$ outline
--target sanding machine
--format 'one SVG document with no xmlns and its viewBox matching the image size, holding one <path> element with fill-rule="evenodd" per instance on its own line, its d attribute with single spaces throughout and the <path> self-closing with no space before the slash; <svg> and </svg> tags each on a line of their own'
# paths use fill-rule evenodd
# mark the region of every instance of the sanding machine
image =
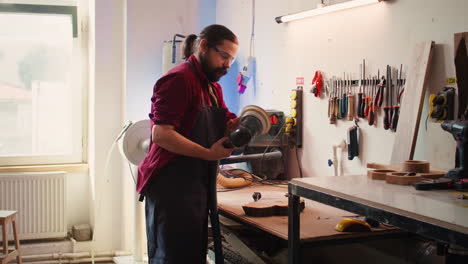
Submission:
<svg viewBox="0 0 468 264">
<path fill-rule="evenodd" d="M 254 174 L 262 176 L 269 179 L 283 179 L 287 178 L 285 174 L 284 162 L 277 163 L 277 159 L 285 159 L 287 140 L 284 132 L 285 122 L 285 117 L 283 112 L 275 110 L 265 110 L 257 106 L 251 105 L 245 107 L 241 112 L 239 124 L 237 128 L 229 135 L 229 139 L 222 144 L 226 147 L 235 147 L 234 155 L 220 161 L 221 164 L 228 164 L 246 162 L 248 163 Z"/>
</svg>

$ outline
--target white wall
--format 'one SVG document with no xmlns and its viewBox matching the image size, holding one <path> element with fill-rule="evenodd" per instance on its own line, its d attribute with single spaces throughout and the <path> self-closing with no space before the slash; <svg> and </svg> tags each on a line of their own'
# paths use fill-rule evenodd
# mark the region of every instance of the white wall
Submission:
<svg viewBox="0 0 468 264">
<path fill-rule="evenodd" d="M 95 196 L 91 203 L 91 222 L 94 228 L 95 243 L 94 250 L 117 249 L 122 248 L 122 227 L 121 220 L 124 213 L 122 209 L 122 191 L 121 174 L 122 168 L 120 154 L 115 150 L 109 158 L 109 164 L 106 166 L 108 152 L 123 123 L 124 63 L 124 22 L 125 0 L 98 0 L 92 6 L 90 31 L 90 47 L 92 51 L 90 63 L 90 73 L 89 118 L 89 135 L 90 139 L 89 156 L 91 183 L 95 185 Z"/>
<path fill-rule="evenodd" d="M 340 75 L 344 72 L 353 73 L 359 77 L 359 64 L 365 59 L 370 71 L 377 75 L 377 68 L 383 70 L 386 65 L 398 66 L 402 63 L 407 65 L 413 43 L 432 40 L 437 43 L 429 81 L 429 90 L 436 91 L 443 89 L 445 77 L 454 77 L 453 52 L 453 33 L 468 31 L 468 2 L 464 0 L 441 1 L 433 0 L 397 0 L 306 19 L 285 24 L 276 24 L 274 17 L 296 12 L 306 1 L 256 0 L 256 42 L 255 51 L 257 59 L 257 91 L 249 90 L 241 97 L 241 106 L 254 103 L 267 108 L 275 108 L 289 113 L 289 93 L 295 86 L 295 77 L 304 76 L 306 81 L 304 101 L 304 146 L 299 154 L 305 176 L 333 175 L 332 168 L 327 166 L 327 161 L 331 156 L 331 145 L 346 137 L 346 131 L 353 123 L 340 121 L 334 126 L 329 124 L 327 116 L 328 98 L 318 99 L 308 92 L 313 75 L 316 70 L 322 70 L 327 76 Z M 378 127 L 369 127 L 365 122 L 361 122 L 361 157 L 347 162 L 347 153 L 342 153 L 345 174 L 364 173 L 366 162 L 389 163 L 394 142 L 394 133 L 383 129 L 381 116 L 378 117 Z M 239 1 L 217 0 L 217 22 L 230 28 L 240 37 L 240 52 L 238 56 L 241 66 L 247 57 L 251 23 L 251 0 Z M 421 129 L 415 159 L 429 159 L 440 168 L 450 168 L 453 164 L 455 149 L 453 140 L 448 133 L 437 133 L 442 129 L 437 125 L 429 125 L 429 133 L 424 130 L 424 124 Z M 432 143 L 427 140 L 427 134 L 437 134 L 438 147 L 435 151 Z M 433 151 L 448 154 L 433 157 Z"/>
<path fill-rule="evenodd" d="M 187 0 L 165 1 L 139 0 L 137 1 L 128 1 L 127 12 L 127 107 L 128 119 L 133 120 L 148 118 L 148 114 L 150 110 L 150 100 L 154 83 L 162 76 L 162 57 L 163 41 L 172 40 L 173 36 L 177 33 L 185 35 L 192 34 L 198 34 L 202 28 L 208 24 L 213 23 L 215 18 L 214 14 L 215 0 Z"/>
</svg>

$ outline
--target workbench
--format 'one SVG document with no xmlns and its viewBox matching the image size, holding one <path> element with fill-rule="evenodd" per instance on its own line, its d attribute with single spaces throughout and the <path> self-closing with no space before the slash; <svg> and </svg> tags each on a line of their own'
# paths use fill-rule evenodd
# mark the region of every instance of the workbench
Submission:
<svg viewBox="0 0 468 264">
<path fill-rule="evenodd" d="M 254 185 L 241 189 L 232 191 L 218 192 L 218 208 L 220 214 L 235 221 L 264 231 L 280 238 L 287 242 L 288 238 L 288 216 L 251 217 L 246 215 L 242 207 L 244 205 L 254 201 L 251 195 L 255 192 L 261 192 L 261 200 L 281 200 L 288 201 L 286 195 L 288 191 L 287 186 L 280 187 L 271 185 Z M 375 232 L 339 232 L 334 229 L 337 223 L 345 217 L 356 217 L 356 214 L 345 211 L 313 201 L 305 200 L 305 207 L 300 216 L 301 221 L 300 236 L 301 243 L 307 243 L 350 239 L 355 240 L 361 238 L 365 238 L 401 233 L 398 228 L 381 226 L 372 230 Z"/>
<path fill-rule="evenodd" d="M 388 184 L 384 181 L 370 179 L 365 175 L 349 175 L 337 177 L 316 177 L 296 179 L 291 180 L 288 185 L 289 201 L 289 218 L 288 253 L 289 263 L 300 263 L 300 252 L 301 240 L 303 235 L 302 228 L 313 224 L 302 216 L 299 217 L 298 202 L 301 197 L 371 218 L 383 223 L 395 226 L 407 231 L 412 232 L 443 243 L 454 244 L 468 249 L 468 201 L 458 198 L 463 194 L 457 191 L 449 190 L 419 191 L 410 186 Z"/>
</svg>

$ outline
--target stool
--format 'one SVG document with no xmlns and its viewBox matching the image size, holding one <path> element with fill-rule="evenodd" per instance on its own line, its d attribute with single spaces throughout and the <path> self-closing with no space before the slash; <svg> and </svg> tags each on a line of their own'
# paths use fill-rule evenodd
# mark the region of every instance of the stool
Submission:
<svg viewBox="0 0 468 264">
<path fill-rule="evenodd" d="M 5 264 L 10 262 L 16 257 L 18 264 L 22 264 L 21 256 L 20 251 L 20 246 L 18 238 L 18 233 L 17 228 L 16 217 L 17 211 L 4 211 L 0 210 L 0 225 L 2 228 L 2 243 L 3 249 L 0 253 L 0 264 Z M 9 251 L 8 244 L 8 225 L 11 221 L 13 228 L 13 232 L 15 243 L 15 249 Z"/>
</svg>

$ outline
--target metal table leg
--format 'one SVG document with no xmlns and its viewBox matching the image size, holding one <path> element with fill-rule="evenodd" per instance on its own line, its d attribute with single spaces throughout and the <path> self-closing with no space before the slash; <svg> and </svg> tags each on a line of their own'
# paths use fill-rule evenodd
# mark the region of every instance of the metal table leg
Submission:
<svg viewBox="0 0 468 264">
<path fill-rule="evenodd" d="M 288 264 L 299 264 L 300 262 L 300 219 L 299 200 L 299 196 L 293 195 L 291 192 L 291 186 L 289 186 L 289 194 L 288 205 L 289 209 L 288 216 Z"/>
</svg>

